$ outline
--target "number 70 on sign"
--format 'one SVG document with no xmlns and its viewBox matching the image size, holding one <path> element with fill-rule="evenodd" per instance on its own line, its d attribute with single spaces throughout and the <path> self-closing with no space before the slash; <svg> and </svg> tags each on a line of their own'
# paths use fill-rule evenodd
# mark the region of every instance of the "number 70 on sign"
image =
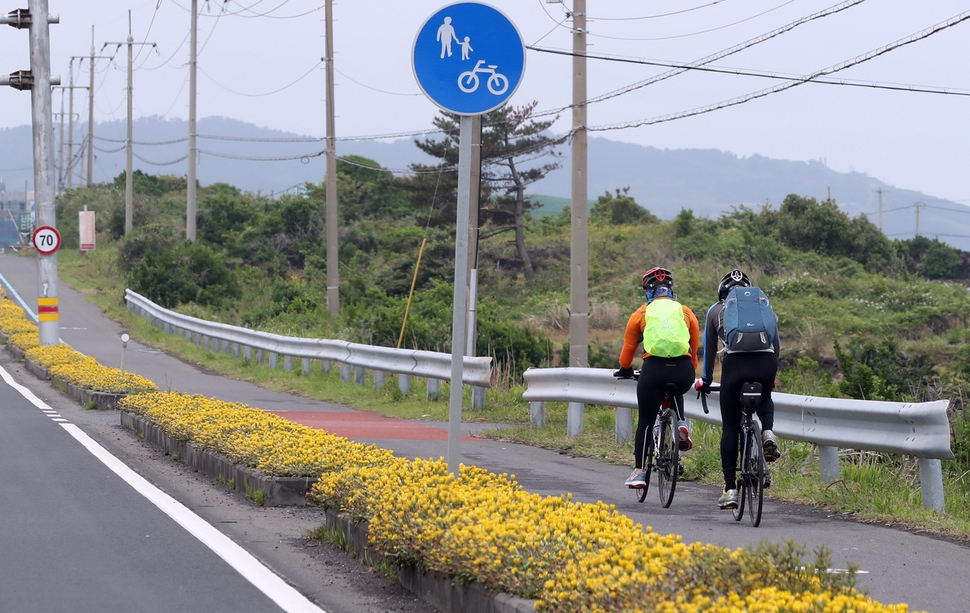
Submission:
<svg viewBox="0 0 970 613">
<path fill-rule="evenodd" d="M 47 255 L 55 253 L 59 248 L 61 244 L 61 238 L 59 233 L 54 227 L 48 226 L 41 226 L 36 229 L 32 237 L 32 241 L 35 248 L 40 254 Z"/>
</svg>

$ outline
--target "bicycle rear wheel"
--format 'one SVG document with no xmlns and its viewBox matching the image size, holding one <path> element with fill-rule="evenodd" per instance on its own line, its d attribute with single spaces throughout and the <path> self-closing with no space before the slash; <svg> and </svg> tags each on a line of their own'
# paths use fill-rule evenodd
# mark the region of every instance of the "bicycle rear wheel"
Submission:
<svg viewBox="0 0 970 613">
<path fill-rule="evenodd" d="M 659 447 L 657 454 L 657 469 L 660 500 L 663 507 L 668 508 L 672 502 L 678 477 L 679 455 L 678 433 L 676 431 L 676 422 L 673 416 L 673 412 L 666 409 L 660 422 Z"/>
<path fill-rule="evenodd" d="M 748 447 L 748 455 L 746 459 L 748 480 L 746 489 L 749 509 L 749 518 L 753 527 L 759 527 L 762 515 L 765 473 L 765 462 L 763 454 L 763 445 L 757 430 L 751 429 L 751 443 Z"/>
</svg>

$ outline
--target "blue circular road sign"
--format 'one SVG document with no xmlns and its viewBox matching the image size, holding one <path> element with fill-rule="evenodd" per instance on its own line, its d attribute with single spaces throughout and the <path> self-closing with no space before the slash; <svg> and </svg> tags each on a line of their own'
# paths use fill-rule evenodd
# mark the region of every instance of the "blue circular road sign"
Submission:
<svg viewBox="0 0 970 613">
<path fill-rule="evenodd" d="M 425 21 L 415 38 L 412 56 L 412 64 L 416 79 L 423 92 L 440 108 L 461 115 L 479 115 L 498 108 L 510 98 L 521 82 L 525 65 L 525 48 L 520 34 L 515 26 L 502 12 L 488 5 L 475 2 L 460 2 L 443 7 Z"/>
</svg>

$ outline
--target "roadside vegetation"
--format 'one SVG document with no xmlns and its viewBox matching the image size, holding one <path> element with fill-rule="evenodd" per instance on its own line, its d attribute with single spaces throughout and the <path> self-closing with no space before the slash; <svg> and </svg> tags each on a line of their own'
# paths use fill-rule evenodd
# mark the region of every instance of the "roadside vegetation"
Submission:
<svg viewBox="0 0 970 613">
<path fill-rule="evenodd" d="M 843 514 L 970 541 L 970 437 L 964 401 L 970 379 L 970 256 L 934 239 L 890 240 L 865 218 L 848 218 L 835 203 L 792 194 L 776 207 L 738 207 L 716 219 L 696 218 L 690 210 L 650 212 L 621 189 L 599 196 L 589 213 L 590 366 L 615 369 L 626 319 L 642 301 L 638 281 L 643 270 L 659 264 L 675 271 L 677 297 L 703 320 L 721 276 L 735 266 L 743 269 L 767 292 L 780 319 L 783 352 L 778 389 L 789 393 L 900 401 L 949 400 L 955 460 L 943 462 L 947 513 L 942 517 L 921 508 L 914 458 L 844 450 L 841 481 L 826 488 L 819 480 L 817 456 L 809 445 L 783 441 L 783 459 L 775 465 L 771 496 L 823 506 Z M 381 390 L 342 383 L 337 373 L 314 372 L 310 377 L 257 367 L 162 334 L 126 311 L 123 298 L 126 286 L 167 308 L 198 317 L 294 336 L 329 338 L 397 347 L 413 280 L 415 289 L 401 344 L 406 347 L 450 352 L 454 238 L 454 173 L 449 163 L 453 143 L 446 140 L 425 150 L 441 151 L 442 164 L 401 179 L 362 157 L 338 161 L 340 213 L 340 313 L 332 319 L 327 312 L 324 184 L 307 184 L 300 194 L 270 199 L 221 184 L 199 188 L 196 242 L 185 242 L 185 179 L 135 173 L 134 232 L 124 236 L 124 175 L 109 184 L 69 191 L 58 200 L 58 225 L 65 243 L 58 255 L 59 275 L 131 329 L 136 338 L 226 374 L 276 388 L 406 418 L 447 420 L 447 385 L 436 401 L 428 401 L 420 383 L 404 398 L 392 380 Z M 482 410 L 467 409 L 463 419 L 511 425 L 488 435 L 626 465 L 632 450 L 613 442 L 613 411 L 607 407 L 587 407 L 583 435 L 566 437 L 566 406 L 549 405 L 544 429 L 529 428 L 528 405 L 521 400 L 524 369 L 562 365 L 568 352 L 570 211 L 535 214 L 508 172 L 495 172 L 483 195 L 483 210 L 478 256 L 478 354 L 493 356 L 498 376 Z M 719 483 L 718 429 L 695 423 L 695 449 L 686 456 L 688 479 Z M 96 212 L 99 231 L 96 251 L 78 254 L 77 212 L 85 206 Z M 532 139 L 528 117 L 516 116 L 518 130 Z M 504 154 L 516 153 L 514 129 Z M 425 245 L 420 268 L 414 271 L 423 240 Z"/>
</svg>

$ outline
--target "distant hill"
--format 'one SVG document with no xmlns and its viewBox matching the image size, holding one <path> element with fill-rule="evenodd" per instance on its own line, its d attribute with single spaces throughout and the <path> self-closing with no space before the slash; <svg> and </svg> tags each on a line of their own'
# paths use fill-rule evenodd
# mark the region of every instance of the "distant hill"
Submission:
<svg viewBox="0 0 970 613">
<path fill-rule="evenodd" d="M 970 252 L 970 207 L 904 188 L 861 173 L 839 173 L 821 163 L 772 159 L 757 155 L 745 157 L 717 150 L 659 149 L 594 137 L 589 139 L 588 199 L 593 201 L 602 194 L 627 187 L 636 201 L 662 219 L 671 219 L 683 208 L 693 209 L 695 215 L 715 218 L 735 205 L 778 207 L 786 195 L 793 193 L 822 200 L 830 196 L 852 217 L 865 213 L 873 223 L 879 224 L 879 189 L 882 193 L 883 231 L 892 238 L 911 238 L 917 229 L 916 203 L 920 201 L 919 234 L 936 238 Z M 199 164 L 197 175 L 203 186 L 220 181 L 266 197 L 294 191 L 303 182 L 321 182 L 325 175 L 324 140 L 269 129 L 225 117 L 209 117 L 198 121 Z M 142 117 L 134 123 L 135 168 L 151 174 L 186 175 L 187 121 Z M 32 184 L 31 127 L 0 129 L 0 178 L 11 191 L 22 191 L 26 179 Z M 384 167 L 399 173 L 413 163 L 435 163 L 432 159 L 417 148 L 411 138 L 394 141 L 337 141 L 337 155 L 360 155 L 377 161 Z M 125 123 L 119 121 L 95 124 L 95 182 L 108 182 L 124 171 Z M 542 212 L 557 212 L 570 202 L 569 149 L 563 147 L 563 166 L 532 186 L 531 193 L 552 197 L 543 201 Z M 78 140 L 86 134 L 86 124 L 77 125 Z M 59 150 L 59 134 L 55 133 L 55 150 Z"/>
</svg>

